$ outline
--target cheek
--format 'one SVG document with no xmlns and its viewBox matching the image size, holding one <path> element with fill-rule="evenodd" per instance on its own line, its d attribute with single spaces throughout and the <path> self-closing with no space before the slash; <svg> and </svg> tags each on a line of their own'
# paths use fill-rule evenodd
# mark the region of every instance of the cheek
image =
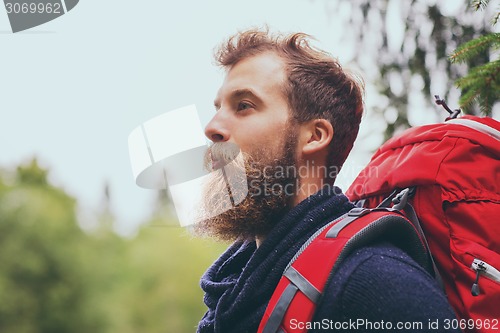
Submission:
<svg viewBox="0 0 500 333">
<path fill-rule="evenodd" d="M 285 122 L 272 122 L 265 122 L 257 124 L 253 124 L 253 126 L 245 126 L 245 128 L 241 128 L 238 134 L 233 137 L 243 152 L 251 153 L 257 151 L 269 151 L 270 153 L 274 153 L 282 147 L 285 130 Z"/>
</svg>

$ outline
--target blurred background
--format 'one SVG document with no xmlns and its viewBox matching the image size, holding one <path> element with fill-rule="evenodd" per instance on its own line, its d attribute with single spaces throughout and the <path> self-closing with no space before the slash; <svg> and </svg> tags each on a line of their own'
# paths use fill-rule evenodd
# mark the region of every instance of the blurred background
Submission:
<svg viewBox="0 0 500 333">
<path fill-rule="evenodd" d="M 449 57 L 457 47 L 499 28 L 492 20 L 498 18 L 499 0 L 474 10 L 475 0 L 360 0 L 194 1 L 147 0 L 142 2 L 82 0 L 71 12 L 44 25 L 16 34 L 11 33 L 6 11 L 0 11 L 0 333 L 63 332 L 193 332 L 205 310 L 198 282 L 201 275 L 228 245 L 194 238 L 186 230 L 176 227 L 176 216 L 165 192 L 145 190 L 136 186 L 129 164 L 127 138 L 132 129 L 155 116 L 188 104 L 196 104 L 204 126 L 213 114 L 213 100 L 224 74 L 212 64 L 212 48 L 236 31 L 266 24 L 273 30 L 306 32 L 317 39 L 316 45 L 339 58 L 342 64 L 359 72 L 366 80 L 366 110 L 361 131 L 352 153 L 337 183 L 345 190 L 383 140 L 408 127 L 442 121 L 448 114 L 433 102 L 435 93 L 445 98 L 452 109 L 461 105 L 470 113 L 482 113 L 499 119 L 498 95 L 472 95 L 473 88 L 454 84 L 476 66 L 498 62 L 498 50 L 483 48 L 464 61 L 453 62 Z"/>
</svg>

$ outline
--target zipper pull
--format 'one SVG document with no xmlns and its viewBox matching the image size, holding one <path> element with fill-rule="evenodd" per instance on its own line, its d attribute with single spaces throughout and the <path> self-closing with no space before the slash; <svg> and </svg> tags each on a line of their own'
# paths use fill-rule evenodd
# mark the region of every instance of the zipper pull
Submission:
<svg viewBox="0 0 500 333">
<path fill-rule="evenodd" d="M 475 268 L 476 272 L 476 278 L 474 284 L 472 285 L 471 292 L 472 296 L 478 296 L 480 293 L 480 289 L 478 284 L 481 273 L 485 272 L 486 270 L 486 268 L 484 262 L 479 262 L 478 264 L 477 262 L 477 267 Z"/>
</svg>

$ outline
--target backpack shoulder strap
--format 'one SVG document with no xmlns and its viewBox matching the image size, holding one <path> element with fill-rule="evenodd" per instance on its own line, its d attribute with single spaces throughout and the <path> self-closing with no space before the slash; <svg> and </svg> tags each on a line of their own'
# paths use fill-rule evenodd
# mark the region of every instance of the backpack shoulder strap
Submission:
<svg viewBox="0 0 500 333">
<path fill-rule="evenodd" d="M 427 251 L 423 240 L 413 224 L 398 211 L 390 208 L 379 208 L 373 209 L 353 208 L 350 212 L 331 222 L 316 232 L 302 247 L 294 257 L 284 272 L 272 296 L 258 329 L 258 333 L 277 333 L 286 332 L 293 319 L 299 322 L 310 322 L 313 318 L 316 307 L 320 301 L 327 282 L 346 258 L 357 249 L 381 240 L 388 241 L 401 248 L 430 273 L 433 274 L 432 265 L 429 260 L 430 255 Z M 294 332 L 307 332 L 306 327 L 302 330 L 294 330 Z"/>
</svg>

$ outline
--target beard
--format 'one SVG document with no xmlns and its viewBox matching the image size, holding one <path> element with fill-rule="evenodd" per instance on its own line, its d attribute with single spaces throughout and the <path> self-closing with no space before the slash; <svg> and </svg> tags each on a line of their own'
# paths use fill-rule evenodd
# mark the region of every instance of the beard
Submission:
<svg viewBox="0 0 500 333">
<path fill-rule="evenodd" d="M 272 152 L 267 149 L 260 149 L 252 154 L 235 151 L 234 145 L 223 143 L 216 143 L 208 150 L 206 161 L 213 159 L 214 155 L 225 159 L 225 166 L 212 173 L 208 181 L 204 184 L 203 197 L 198 214 L 198 221 L 194 227 L 195 234 L 201 236 L 208 236 L 224 241 L 233 241 L 239 239 L 253 240 L 257 237 L 267 235 L 289 209 L 294 194 L 299 185 L 295 165 L 295 150 L 297 142 L 297 135 L 289 134 L 285 138 L 281 149 L 276 157 L 272 157 Z"/>
</svg>

